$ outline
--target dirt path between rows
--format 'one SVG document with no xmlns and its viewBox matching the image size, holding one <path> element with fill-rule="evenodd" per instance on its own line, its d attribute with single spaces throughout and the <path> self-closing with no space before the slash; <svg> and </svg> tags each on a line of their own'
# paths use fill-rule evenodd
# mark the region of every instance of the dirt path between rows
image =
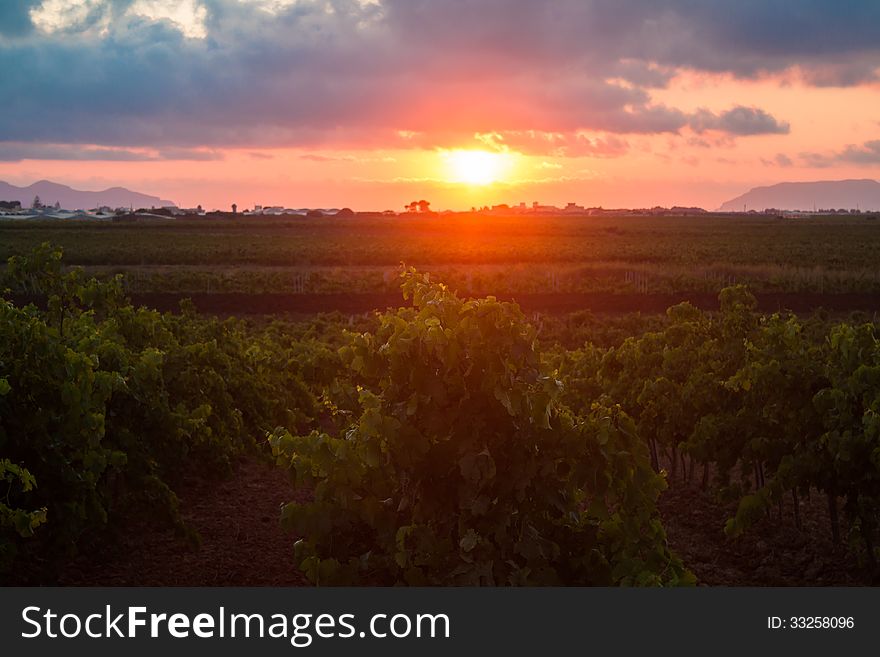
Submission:
<svg viewBox="0 0 880 657">
<path fill-rule="evenodd" d="M 115 543 L 103 547 L 96 553 L 83 555 L 65 567 L 58 584 L 74 586 L 302 586 L 309 584 L 295 567 L 293 556 L 294 537 L 280 528 L 280 507 L 295 498 L 289 477 L 280 467 L 251 457 L 241 462 L 230 479 L 221 481 L 192 480 L 178 490 L 183 518 L 201 537 L 201 548 L 195 547 L 172 530 L 146 525 L 128 527 Z"/>
<path fill-rule="evenodd" d="M 678 480 L 672 483 L 659 499 L 658 506 L 671 548 L 697 577 L 700 585 L 717 586 L 856 586 L 870 584 L 854 558 L 844 545 L 835 546 L 831 539 L 830 523 L 826 498 L 817 492 L 808 499 L 799 500 L 802 528 L 795 527 L 792 499 L 786 498 L 781 509 L 776 508 L 740 537 L 728 538 L 723 531 L 725 520 L 736 513 L 736 502 L 722 503 L 710 492 L 701 490 L 699 485 Z"/>
<path fill-rule="evenodd" d="M 110 540 L 64 566 L 57 582 L 42 582 L 73 586 L 308 586 L 308 582 L 295 568 L 293 556 L 294 537 L 279 527 L 280 507 L 296 497 L 284 470 L 253 457 L 241 462 L 231 478 L 223 481 L 192 480 L 179 489 L 183 518 L 203 539 L 199 550 L 168 528 L 157 528 L 155 523 L 134 523 L 120 530 L 117 540 Z M 844 547 L 836 547 L 831 543 L 826 499 L 817 494 L 800 502 L 801 530 L 794 527 L 792 502 L 787 500 L 780 517 L 777 509 L 739 539 L 728 539 L 723 532 L 724 520 L 735 511 L 735 503 L 723 504 L 696 485 L 677 480 L 662 494 L 658 505 L 671 547 L 699 579 L 701 586 L 850 586 L 867 584 L 856 562 Z"/>
</svg>

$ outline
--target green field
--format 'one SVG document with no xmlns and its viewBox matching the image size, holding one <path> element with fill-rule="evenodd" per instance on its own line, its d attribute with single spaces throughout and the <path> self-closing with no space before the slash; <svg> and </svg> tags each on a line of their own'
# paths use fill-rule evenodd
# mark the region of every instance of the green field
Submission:
<svg viewBox="0 0 880 657">
<path fill-rule="evenodd" d="M 274 220 L 199 220 L 122 222 L 0 221 L 0 258 L 21 254 L 46 241 L 63 247 L 67 265 L 81 265 L 100 276 L 116 273 L 128 273 L 126 285 L 131 292 L 288 292 L 320 294 L 330 292 L 394 292 L 401 262 L 432 273 L 457 289 L 473 293 L 560 292 L 663 293 L 715 292 L 732 283 L 747 283 L 754 292 L 874 293 L 880 291 L 880 222 L 871 215 L 822 216 L 790 219 L 759 215 L 688 217 L 580 217 L 442 215 L 430 217 L 370 217 Z"/>
</svg>

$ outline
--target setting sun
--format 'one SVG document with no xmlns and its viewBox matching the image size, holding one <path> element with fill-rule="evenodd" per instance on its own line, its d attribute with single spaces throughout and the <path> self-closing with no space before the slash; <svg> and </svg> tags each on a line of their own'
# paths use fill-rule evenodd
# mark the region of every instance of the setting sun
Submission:
<svg viewBox="0 0 880 657">
<path fill-rule="evenodd" d="M 492 152 L 477 150 L 452 150 L 444 153 L 449 181 L 474 185 L 487 185 L 503 179 L 509 171 L 511 165 L 509 153 Z"/>
</svg>

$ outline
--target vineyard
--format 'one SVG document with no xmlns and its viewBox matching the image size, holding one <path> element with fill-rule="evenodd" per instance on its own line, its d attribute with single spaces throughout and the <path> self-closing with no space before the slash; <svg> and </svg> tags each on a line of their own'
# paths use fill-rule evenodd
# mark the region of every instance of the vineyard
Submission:
<svg viewBox="0 0 880 657">
<path fill-rule="evenodd" d="M 26 220 L 0 222 L 0 259 L 25 253 L 47 241 L 65 246 L 65 263 L 84 267 L 88 274 L 107 281 L 122 272 L 125 293 L 237 294 L 397 294 L 400 262 L 428 272 L 465 295 L 577 294 L 586 293 L 656 295 L 683 293 L 716 295 L 726 286 L 746 283 L 754 293 L 880 294 L 880 221 L 873 214 L 786 219 L 772 216 L 643 217 L 502 217 L 459 215 L 427 217 L 366 217 L 311 219 L 146 220 L 139 222 L 102 222 Z M 29 292 L 26 280 L 16 291 Z"/>
<path fill-rule="evenodd" d="M 80 268 L 63 266 L 62 250 L 45 244 L 9 260 L 4 280 L 10 289 L 26 287 L 46 300 L 39 306 L 0 301 L 0 474 L 7 485 L 0 501 L 0 577 L 15 584 L 64 582 L 65 564 L 111 545 L 135 521 L 176 535 L 180 552 L 196 551 L 202 537 L 182 511 L 180 494 L 195 477 L 206 512 L 223 519 L 223 507 L 211 497 L 247 461 L 289 476 L 291 493 L 264 530 L 282 524 L 288 546 L 282 568 L 315 584 L 502 585 L 684 585 L 713 578 L 678 553 L 690 553 L 680 505 L 714 504 L 707 533 L 733 551 L 750 541 L 784 549 L 772 528 L 786 525 L 806 564 L 846 563 L 843 582 L 871 582 L 877 577 L 880 514 L 880 344 L 869 320 L 757 313 L 755 297 L 743 285 L 723 288 L 716 313 L 678 303 L 661 316 L 597 317 L 587 312 L 560 318 L 525 316 L 515 303 L 462 295 L 411 268 L 397 271 L 401 307 L 359 316 L 323 315 L 304 321 L 201 316 L 187 302 L 174 314 L 131 305 L 122 276 L 94 279 Z M 828 554 L 810 547 L 828 542 Z"/>
</svg>

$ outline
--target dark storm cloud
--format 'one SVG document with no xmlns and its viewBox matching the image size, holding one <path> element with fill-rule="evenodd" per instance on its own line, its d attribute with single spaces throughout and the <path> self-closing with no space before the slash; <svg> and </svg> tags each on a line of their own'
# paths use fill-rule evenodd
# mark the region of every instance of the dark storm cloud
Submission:
<svg viewBox="0 0 880 657">
<path fill-rule="evenodd" d="M 311 145 L 333 143 L 360 146 L 433 146 L 473 138 L 474 133 L 540 131 L 573 134 L 584 131 L 624 134 L 675 133 L 688 127 L 738 136 L 788 132 L 788 124 L 758 108 L 735 107 L 717 114 L 684 112 L 652 101 L 651 90 L 665 85 L 677 69 L 686 68 L 751 76 L 798 67 L 812 84 L 855 84 L 874 78 L 879 50 L 880 3 L 799 1 L 633 0 L 600 1 L 576 0 L 383 0 L 380 4 L 341 0 L 274 3 L 269 0 L 202 0 L 205 38 L 188 38 L 174 21 L 151 19 L 130 11 L 134 0 L 99 0 L 84 19 L 50 35 L 33 28 L 26 12 L 39 2 L 3 1 L 0 11 L 0 68 L 6 89 L 15 90 L 0 107 L 0 141 L 166 147 Z M 399 130 L 420 134 L 417 139 L 399 139 Z"/>
<path fill-rule="evenodd" d="M 764 72 L 780 71 L 794 65 L 820 70 L 823 84 L 833 83 L 835 69 L 839 70 L 842 85 L 874 78 L 880 50 L 880 4 L 873 0 L 678 0 L 554 0 L 543 2 L 531 0 L 386 0 L 390 18 L 402 31 L 417 29 L 426 37 L 421 43 L 427 49 L 433 44 L 452 47 L 484 42 L 500 50 L 504 44 L 516 43 L 525 57 L 605 63 L 610 60 L 630 59 L 656 62 L 660 65 L 730 73 L 748 77 Z"/>
</svg>

